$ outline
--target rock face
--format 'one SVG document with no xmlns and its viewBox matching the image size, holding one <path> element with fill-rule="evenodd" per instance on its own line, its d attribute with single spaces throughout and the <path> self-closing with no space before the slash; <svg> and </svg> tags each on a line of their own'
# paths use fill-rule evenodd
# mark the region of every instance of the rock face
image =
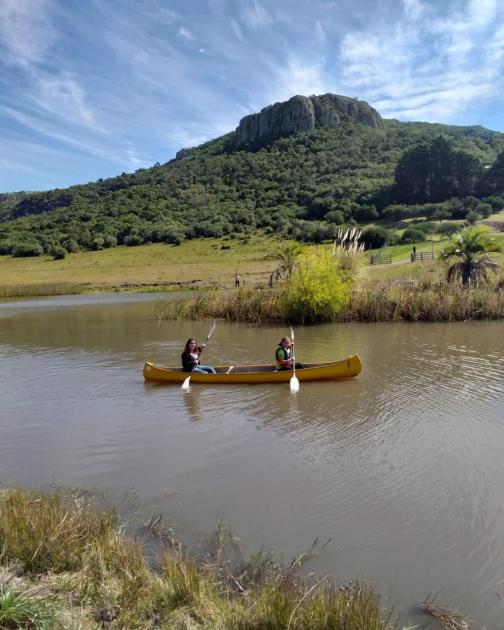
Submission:
<svg viewBox="0 0 504 630">
<path fill-rule="evenodd" d="M 241 120 L 235 133 L 234 148 L 244 148 L 257 147 L 268 143 L 278 138 L 300 132 L 309 131 L 319 127 L 336 127 L 344 120 L 349 120 L 379 129 L 382 125 L 381 115 L 366 102 L 339 95 L 327 94 L 321 96 L 294 96 L 288 102 L 276 103 L 265 108 L 258 113 L 246 116 Z"/>
</svg>

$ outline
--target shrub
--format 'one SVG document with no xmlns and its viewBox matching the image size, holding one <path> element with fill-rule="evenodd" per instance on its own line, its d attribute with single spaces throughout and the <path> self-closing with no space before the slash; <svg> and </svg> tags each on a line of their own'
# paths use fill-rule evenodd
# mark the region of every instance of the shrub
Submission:
<svg viewBox="0 0 504 630">
<path fill-rule="evenodd" d="M 52 250 L 52 255 L 54 260 L 59 260 L 64 259 L 67 253 L 66 249 L 64 247 L 60 246 L 55 246 Z"/>
<path fill-rule="evenodd" d="M 470 210 L 467 214 L 466 219 L 467 223 L 471 225 L 474 225 L 477 221 L 481 219 L 481 215 L 477 212 L 474 210 Z"/>
<path fill-rule="evenodd" d="M 416 227 L 411 227 L 404 230 L 404 231 L 401 237 L 401 242 L 405 244 L 410 243 L 422 242 L 426 240 L 426 237 L 424 232 Z"/>
<path fill-rule="evenodd" d="M 339 315 L 349 302 L 353 281 L 351 274 L 341 268 L 339 256 L 335 256 L 328 250 L 322 250 L 318 248 L 302 255 L 288 282 L 283 291 L 282 298 L 286 319 L 302 323 L 312 323 L 324 321 L 335 321 Z"/>
<path fill-rule="evenodd" d="M 12 249 L 12 255 L 15 257 L 30 257 L 39 256 L 44 253 L 43 247 L 37 243 L 19 243 L 14 245 Z"/>
<path fill-rule="evenodd" d="M 364 244 L 366 249 L 376 249 L 384 246 L 387 242 L 389 238 L 390 232 L 382 227 L 369 227 L 364 230 L 360 238 L 360 242 Z"/>
<path fill-rule="evenodd" d="M 488 203 L 479 203 L 476 209 L 476 212 L 482 216 L 484 218 L 488 218 L 492 212 L 492 206 Z"/>
<path fill-rule="evenodd" d="M 449 222 L 438 225 L 437 230 L 436 230 L 438 234 L 446 236 L 450 236 L 456 232 L 461 228 L 458 224 L 450 222 Z"/>
<path fill-rule="evenodd" d="M 435 224 L 429 221 L 425 221 L 423 222 L 417 223 L 414 225 L 414 229 L 417 229 L 421 231 L 425 234 L 431 234 L 436 232 L 436 228 Z"/>
</svg>

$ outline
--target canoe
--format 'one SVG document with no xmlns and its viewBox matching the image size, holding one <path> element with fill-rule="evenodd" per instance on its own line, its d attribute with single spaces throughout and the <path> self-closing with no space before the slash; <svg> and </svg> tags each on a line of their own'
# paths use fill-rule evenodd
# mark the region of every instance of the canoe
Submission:
<svg viewBox="0 0 504 630">
<path fill-rule="evenodd" d="M 277 371 L 275 366 L 269 365 L 256 365 L 254 366 L 223 366 L 215 367 L 217 374 L 191 373 L 191 382 L 212 384 L 221 383 L 282 383 L 289 382 L 293 374 L 292 370 Z M 304 369 L 296 369 L 296 375 L 300 382 L 344 379 L 356 376 L 361 372 L 362 366 L 358 353 L 347 358 L 336 362 L 304 364 Z M 189 376 L 189 372 L 183 372 L 182 368 L 164 367 L 145 361 L 143 372 L 145 380 L 163 383 L 181 383 Z"/>
</svg>

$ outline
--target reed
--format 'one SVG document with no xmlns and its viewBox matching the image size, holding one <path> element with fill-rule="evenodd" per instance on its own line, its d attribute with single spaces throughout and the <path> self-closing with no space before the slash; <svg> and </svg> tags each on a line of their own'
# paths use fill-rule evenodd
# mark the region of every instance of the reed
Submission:
<svg viewBox="0 0 504 630">
<path fill-rule="evenodd" d="M 25 297 L 48 296 L 71 294 L 77 294 L 82 293 L 84 288 L 83 286 L 69 283 L 42 283 L 38 284 L 1 285 L 0 286 L 0 298 L 11 297 Z"/>
<path fill-rule="evenodd" d="M 414 281 L 404 281 L 387 284 L 381 283 L 354 290 L 349 306 L 342 319 L 346 321 L 454 321 L 484 319 L 499 319 L 504 317 L 504 292 L 495 285 L 475 288 L 468 288 L 458 284 L 451 284 L 441 281 L 429 283 Z"/>
<path fill-rule="evenodd" d="M 271 554 L 260 552 L 248 557 L 242 552 L 235 537 L 222 527 L 218 529 L 212 551 L 198 559 L 192 557 L 178 544 L 171 544 L 172 536 L 158 535 L 165 545 L 160 558 L 154 562 L 155 570 L 145 560 L 142 544 L 124 535 L 115 515 L 94 509 L 91 501 L 73 493 L 58 492 L 50 494 L 12 488 L 0 492 L 0 549 L 0 615 L 4 614 L 5 627 L 57 628 L 64 627 L 94 628 L 98 625 L 122 628 L 147 628 L 153 627 L 187 629 L 225 628 L 229 630 L 326 630 L 389 630 L 396 627 L 372 585 L 359 582 L 339 587 L 330 576 L 305 581 L 300 574 L 302 559 L 310 557 L 311 553 L 305 554 L 286 567 L 275 562 Z M 17 589 L 2 583 L 1 567 L 9 562 L 23 571 L 24 586 Z M 29 579 L 38 585 L 38 594 L 29 595 Z M 61 623 L 63 603 L 67 622 Z"/>
<path fill-rule="evenodd" d="M 101 512 L 94 509 L 90 500 L 75 493 L 59 491 L 52 494 L 42 495 L 38 493 L 14 488 L 0 493 L 0 545 L 2 562 L 17 562 L 25 572 L 37 572 L 78 570 L 82 568 L 84 553 L 91 544 L 106 538 L 115 527 L 116 517 L 108 512 Z"/>
<path fill-rule="evenodd" d="M 268 321 L 282 321 L 286 318 L 280 292 L 275 289 L 243 287 L 237 291 L 227 292 L 211 292 L 188 298 L 184 297 L 172 300 L 163 300 L 155 306 L 155 317 L 160 320 L 192 319 L 193 320 L 213 318 L 219 318 L 235 322 L 244 321 L 254 323 L 260 323 Z"/>
</svg>

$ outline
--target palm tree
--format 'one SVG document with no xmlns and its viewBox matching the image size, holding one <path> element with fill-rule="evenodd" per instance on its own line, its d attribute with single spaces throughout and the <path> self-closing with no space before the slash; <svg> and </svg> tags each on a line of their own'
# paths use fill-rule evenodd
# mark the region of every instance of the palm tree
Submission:
<svg viewBox="0 0 504 630">
<path fill-rule="evenodd" d="M 491 234 L 486 228 L 480 226 L 466 229 L 456 234 L 442 254 L 443 259 L 457 258 L 461 259 L 449 267 L 447 273 L 447 280 L 450 282 L 456 279 L 461 279 L 464 285 L 488 280 L 488 270 L 497 270 L 498 265 L 489 258 L 488 253 L 493 252 L 502 252 L 502 245 L 494 240 Z"/>
</svg>

